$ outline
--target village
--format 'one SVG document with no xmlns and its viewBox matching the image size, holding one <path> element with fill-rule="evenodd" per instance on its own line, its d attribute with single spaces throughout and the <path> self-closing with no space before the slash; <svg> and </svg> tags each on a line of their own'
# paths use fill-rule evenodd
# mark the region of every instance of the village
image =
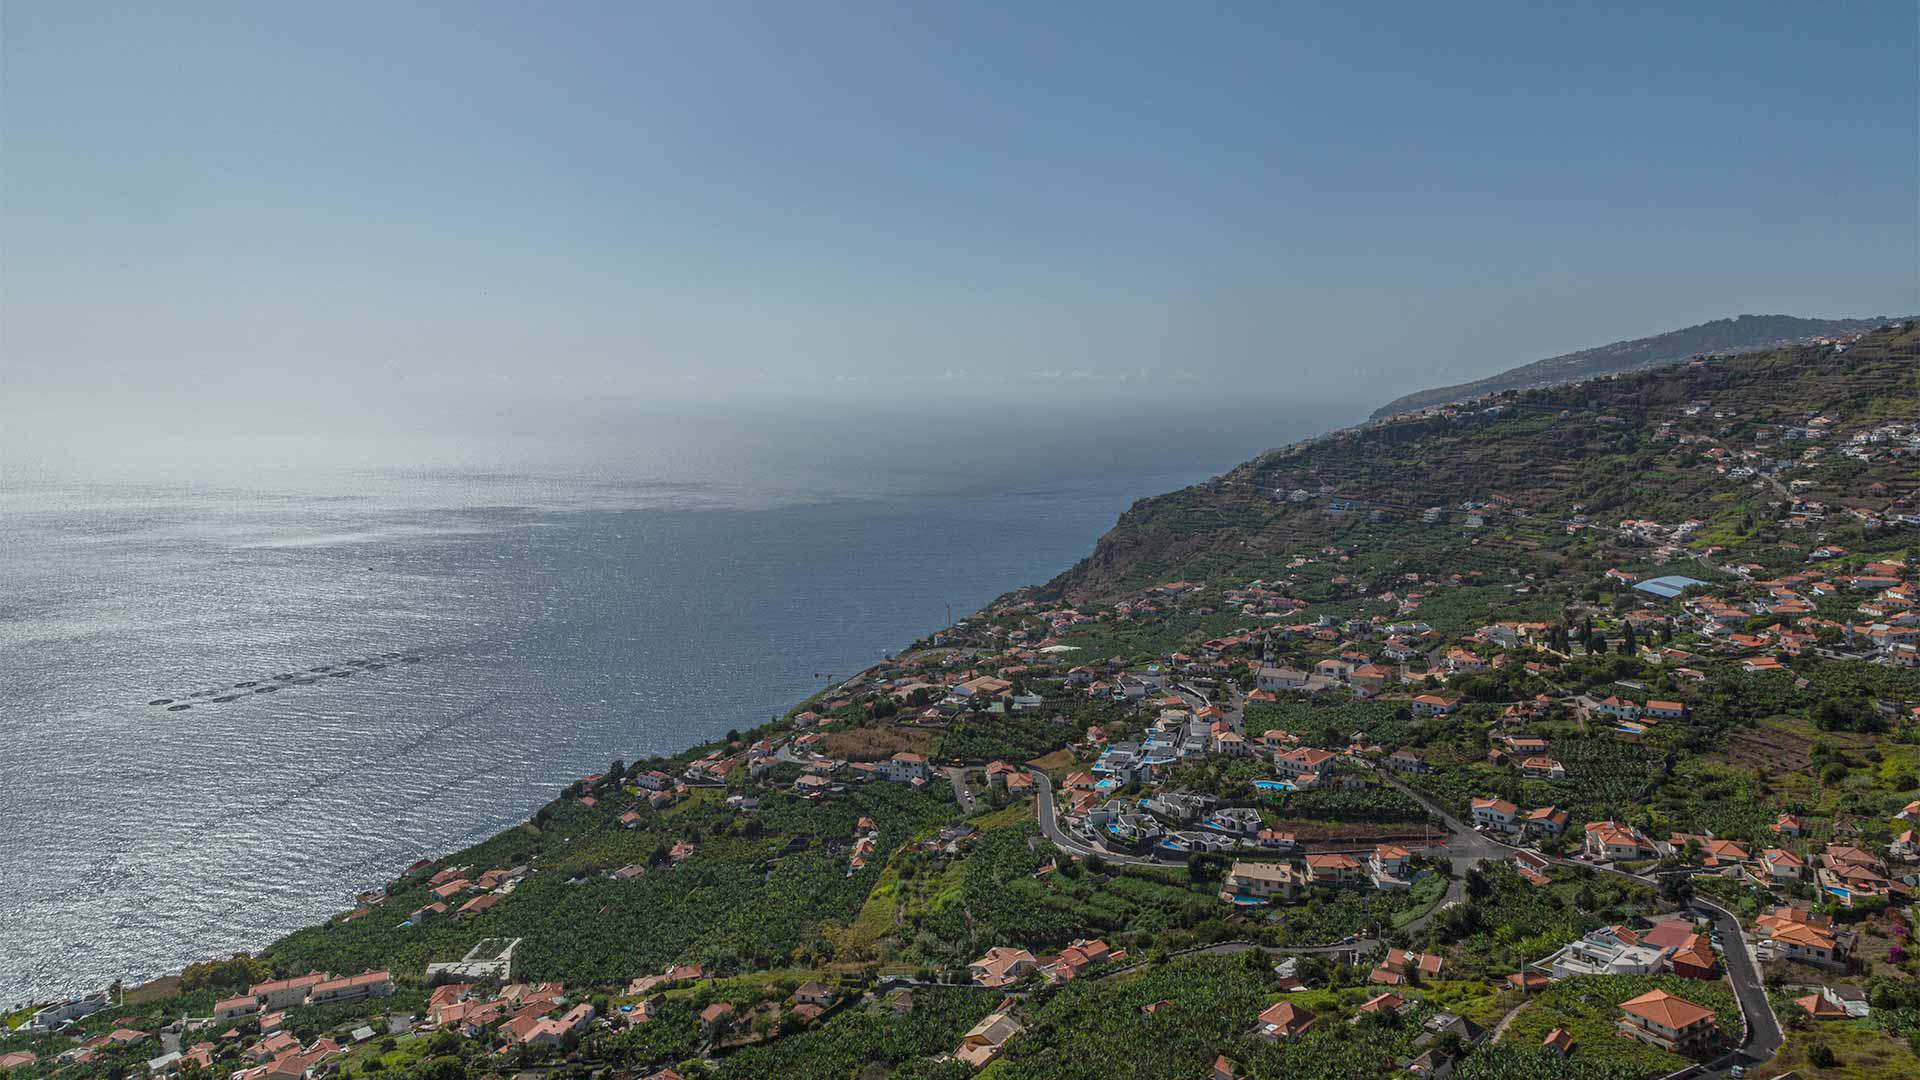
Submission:
<svg viewBox="0 0 1920 1080">
<path fill-rule="evenodd" d="M 273 959 L 267 976 L 168 997 L 134 986 L 14 1013 L 0 1074 L 201 1076 L 277 1080 L 422 1068 L 429 1056 L 499 1073 L 561 1067 L 660 1080 L 770 1068 L 814 1032 L 927 1025 L 911 1056 L 933 1068 L 1009 1069 L 1063 1030 L 1054 1013 L 1087 995 L 1113 995 L 1138 1025 L 1173 1024 L 1180 993 L 1133 1001 L 1156 985 L 1232 984 L 1242 996 L 1213 1016 L 1215 1080 L 1260 1074 L 1259 1060 L 1338 1039 L 1413 1076 L 1436 1078 L 1511 1050 L 1524 1070 L 1613 1066 L 1641 1074 L 1738 1075 L 1751 1065 L 1888 1042 L 1919 1009 L 1909 907 L 1920 880 L 1920 687 L 1920 570 L 1913 491 L 1883 481 L 1920 460 L 1920 425 L 1905 419 L 1852 424 L 1819 411 L 1747 425 L 1738 407 L 1689 398 L 1648 420 L 1649 440 L 1741 508 L 1717 515 L 1605 516 L 1581 498 L 1546 505 L 1498 492 L 1443 506 L 1393 503 L 1341 485 L 1219 483 L 1211 492 L 1254 498 L 1325 542 L 1296 545 L 1256 575 L 1157 581 L 1094 600 L 1023 588 L 815 695 L 786 714 L 707 745 L 578 778 L 514 838 L 414 864 Z M 789 928 L 771 904 L 703 946 L 703 916 L 683 913 L 651 952 L 559 954 L 551 940 L 626 916 L 629 936 L 661 931 L 628 909 L 705 892 L 743 898 L 791 871 Z M 1402 423 L 1515 423 L 1510 400 L 1453 405 Z M 1860 487 L 1832 494 L 1836 460 Z M 388 961 L 300 967 L 320 956 Z"/>
</svg>

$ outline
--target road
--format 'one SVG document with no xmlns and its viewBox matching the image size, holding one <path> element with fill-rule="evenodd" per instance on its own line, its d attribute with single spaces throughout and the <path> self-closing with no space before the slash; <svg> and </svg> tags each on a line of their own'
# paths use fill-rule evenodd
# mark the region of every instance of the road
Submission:
<svg viewBox="0 0 1920 1080">
<path fill-rule="evenodd" d="M 1442 911 L 1465 900 L 1465 875 L 1474 866 L 1483 861 L 1498 861 L 1511 857 L 1518 849 L 1502 843 L 1466 825 L 1429 797 L 1405 784 L 1387 770 L 1381 769 L 1375 773 L 1388 785 L 1412 798 L 1447 827 L 1449 836 L 1446 853 L 1451 865 L 1452 879 L 1440 902 L 1430 911 L 1402 927 L 1407 933 L 1414 933 L 1422 929 Z"/>
<path fill-rule="evenodd" d="M 1689 903 L 1692 911 L 1709 919 L 1721 937 L 1726 970 L 1744 1019 L 1745 1035 L 1739 1048 L 1709 1065 L 1704 1075 L 1727 1075 L 1735 1065 L 1751 1071 L 1771 1059 L 1784 1041 L 1781 1028 L 1768 1000 L 1761 974 L 1737 917 L 1710 901 L 1696 898 Z M 1519 850 L 1467 827 L 1428 798 L 1383 772 L 1386 782 L 1411 796 L 1448 825 L 1459 849 L 1451 854 L 1457 874 L 1463 875 L 1466 867 L 1483 859 L 1502 859 Z M 1646 884 L 1658 885 L 1652 878 L 1603 867 L 1603 872 L 1618 874 Z M 1552 860 L 1564 865 L 1589 865 L 1571 860 Z"/>
<path fill-rule="evenodd" d="M 1695 898 L 1690 904 L 1690 910 L 1710 918 L 1723 943 L 1723 956 L 1729 979 L 1741 1008 L 1746 1030 L 1742 1042 L 1734 1051 L 1711 1063 L 1704 1075 L 1728 1075 L 1733 1067 L 1740 1066 L 1751 1072 L 1777 1054 L 1783 1042 L 1783 1033 L 1768 1000 L 1758 965 L 1754 960 L 1738 919 L 1728 911 L 1704 899 Z"/>
<path fill-rule="evenodd" d="M 975 812 L 976 801 L 967 784 L 965 767 L 952 766 L 942 770 L 949 780 L 956 798 L 964 815 L 970 816 Z"/>
<path fill-rule="evenodd" d="M 1110 852 L 1103 847 L 1094 846 L 1074 836 L 1059 826 L 1054 806 L 1054 797 L 1051 779 L 1037 768 L 1030 773 L 1034 781 L 1036 815 L 1043 835 L 1058 849 L 1067 853 L 1087 857 L 1098 857 L 1112 864 L 1165 867 L 1171 864 L 1156 859 Z"/>
</svg>

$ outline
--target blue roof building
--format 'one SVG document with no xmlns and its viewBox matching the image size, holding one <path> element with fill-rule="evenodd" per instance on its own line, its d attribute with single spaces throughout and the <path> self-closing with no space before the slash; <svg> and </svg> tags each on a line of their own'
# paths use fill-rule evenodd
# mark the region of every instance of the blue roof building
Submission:
<svg viewBox="0 0 1920 1080">
<path fill-rule="evenodd" d="M 1680 595 L 1686 588 L 1694 586 L 1706 586 L 1706 582 L 1678 575 L 1672 575 L 1642 581 L 1635 584 L 1632 588 L 1665 599 L 1672 599 Z"/>
</svg>

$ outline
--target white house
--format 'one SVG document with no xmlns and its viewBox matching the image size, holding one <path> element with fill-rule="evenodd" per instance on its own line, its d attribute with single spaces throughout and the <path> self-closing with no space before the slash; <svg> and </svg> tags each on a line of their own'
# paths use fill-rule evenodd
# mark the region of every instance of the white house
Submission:
<svg viewBox="0 0 1920 1080">
<path fill-rule="evenodd" d="M 879 772 L 884 779 L 896 782 L 911 782 L 915 780 L 926 781 L 929 775 L 927 759 L 922 755 L 908 751 L 903 751 L 878 764 Z"/>
<path fill-rule="evenodd" d="M 1508 833 L 1516 831 L 1519 809 L 1516 804 L 1500 798 L 1476 798 L 1471 800 L 1470 807 L 1474 823 L 1493 831 Z"/>
</svg>

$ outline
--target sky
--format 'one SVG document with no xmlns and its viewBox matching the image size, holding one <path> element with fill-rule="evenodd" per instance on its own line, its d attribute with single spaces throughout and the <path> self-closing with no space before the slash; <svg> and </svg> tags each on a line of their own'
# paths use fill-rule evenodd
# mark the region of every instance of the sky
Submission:
<svg viewBox="0 0 1920 1080">
<path fill-rule="evenodd" d="M 1051 402 L 1197 418 L 1216 408 L 1314 410 L 1343 423 L 1404 392 L 1490 373 L 1545 356 L 1746 312 L 1852 317 L 1920 312 L 1920 52 L 1912 3 L 1546 4 L 773 3 L 123 4 L 13 0 L 0 8 L 0 460 L 130 461 L 178 444 L 227 455 L 273 437 L 326 446 L 409 431 L 565 439 L 570 430 L 703 415 L 960 416 L 995 409 L 1042 418 Z"/>
</svg>

